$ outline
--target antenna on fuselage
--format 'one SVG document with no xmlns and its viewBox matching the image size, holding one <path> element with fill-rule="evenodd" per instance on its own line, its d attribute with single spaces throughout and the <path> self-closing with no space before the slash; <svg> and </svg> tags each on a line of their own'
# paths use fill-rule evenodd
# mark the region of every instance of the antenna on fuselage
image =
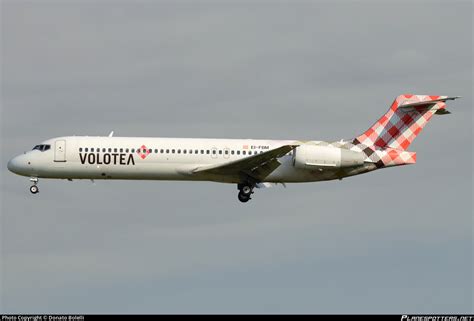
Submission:
<svg viewBox="0 0 474 321">
<path fill-rule="evenodd" d="M 111 131 L 109 135 L 107 136 L 109 137 L 113 137 L 114 131 Z"/>
</svg>

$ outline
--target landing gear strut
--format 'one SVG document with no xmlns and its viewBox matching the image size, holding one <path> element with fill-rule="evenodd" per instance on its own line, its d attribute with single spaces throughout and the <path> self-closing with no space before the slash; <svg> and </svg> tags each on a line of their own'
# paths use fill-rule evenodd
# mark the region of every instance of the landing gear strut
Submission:
<svg viewBox="0 0 474 321">
<path fill-rule="evenodd" d="M 33 194 L 37 194 L 39 191 L 39 189 L 37 185 L 38 181 L 38 178 L 30 178 L 30 180 L 33 184 L 30 188 L 30 192 Z"/>
<path fill-rule="evenodd" d="M 251 198 L 251 194 L 253 194 L 253 186 L 249 184 L 245 183 L 246 184 L 238 184 L 239 194 L 238 192 L 238 197 L 239 201 L 244 202 L 242 203 L 248 202 Z"/>
</svg>

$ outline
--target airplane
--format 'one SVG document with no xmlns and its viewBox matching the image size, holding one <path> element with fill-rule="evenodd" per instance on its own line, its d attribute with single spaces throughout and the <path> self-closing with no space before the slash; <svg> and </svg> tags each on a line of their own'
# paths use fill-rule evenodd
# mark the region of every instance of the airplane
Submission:
<svg viewBox="0 0 474 321">
<path fill-rule="evenodd" d="M 416 163 L 416 153 L 406 150 L 434 115 L 443 115 L 451 113 L 446 108 L 446 101 L 456 99 L 461 97 L 402 94 L 395 99 L 387 112 L 362 134 L 353 139 L 332 142 L 318 141 L 233 139 L 165 138 L 128 137 L 114 137 L 113 132 L 107 137 L 69 136 L 49 139 L 36 146 L 30 151 L 15 157 L 8 162 L 8 169 L 15 174 L 29 177 L 32 184 L 29 191 L 33 194 L 39 193 L 38 180 L 43 178 L 47 179 L 134 180 L 157 180 L 208 181 L 237 184 L 238 199 L 244 203 L 250 200 L 255 188 L 271 187 L 280 184 L 334 180 L 370 172 L 379 169 Z"/>
</svg>

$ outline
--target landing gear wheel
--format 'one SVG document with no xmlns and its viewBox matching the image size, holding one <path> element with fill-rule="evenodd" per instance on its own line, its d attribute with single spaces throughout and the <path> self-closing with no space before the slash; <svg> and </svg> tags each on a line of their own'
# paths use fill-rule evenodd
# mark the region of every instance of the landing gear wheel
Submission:
<svg viewBox="0 0 474 321">
<path fill-rule="evenodd" d="M 39 192 L 39 188 L 35 185 L 32 185 L 30 188 L 30 192 L 33 194 L 37 194 Z"/>
<path fill-rule="evenodd" d="M 248 202 L 251 199 L 249 195 L 244 194 L 241 192 L 239 192 L 238 195 L 239 202 L 240 201 L 244 203 Z"/>
<path fill-rule="evenodd" d="M 251 187 L 247 185 L 243 185 L 245 186 L 242 186 L 241 190 L 241 194 L 242 194 L 246 196 L 250 196 L 253 192 Z"/>
<path fill-rule="evenodd" d="M 242 203 L 248 202 L 251 198 L 252 193 L 253 195 L 253 189 L 255 186 L 254 184 L 247 182 L 243 183 L 240 183 L 236 186 L 239 191 L 238 197 L 239 201 L 244 202 Z"/>
</svg>

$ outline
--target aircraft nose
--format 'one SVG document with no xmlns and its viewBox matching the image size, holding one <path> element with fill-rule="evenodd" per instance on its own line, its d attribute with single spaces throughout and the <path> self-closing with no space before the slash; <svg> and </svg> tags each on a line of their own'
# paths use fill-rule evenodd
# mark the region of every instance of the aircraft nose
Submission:
<svg viewBox="0 0 474 321">
<path fill-rule="evenodd" d="M 18 168 L 18 157 L 16 157 L 12 158 L 8 163 L 7 166 L 8 170 L 15 173 L 15 169 L 16 171 Z"/>
<path fill-rule="evenodd" d="M 7 166 L 8 170 L 16 174 L 22 175 L 23 173 L 26 168 L 25 163 L 25 159 L 21 155 L 13 158 L 8 162 Z"/>
</svg>

